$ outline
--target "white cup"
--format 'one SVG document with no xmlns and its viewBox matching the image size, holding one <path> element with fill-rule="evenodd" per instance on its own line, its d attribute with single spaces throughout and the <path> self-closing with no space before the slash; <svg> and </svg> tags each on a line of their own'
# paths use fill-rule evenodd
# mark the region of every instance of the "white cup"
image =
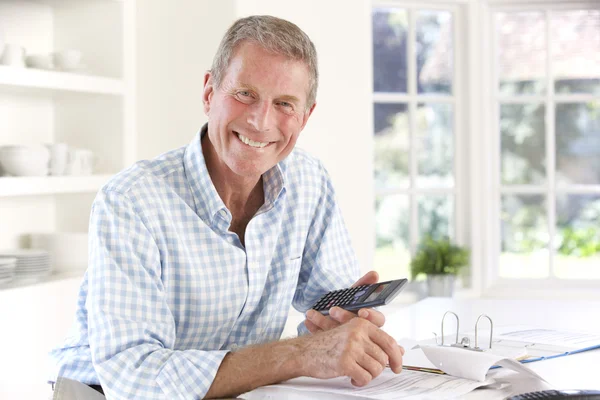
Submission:
<svg viewBox="0 0 600 400">
<path fill-rule="evenodd" d="M 69 166 L 68 170 L 70 175 L 74 175 L 83 176 L 92 175 L 96 164 L 98 159 L 91 150 L 85 149 L 74 149 L 69 152 L 70 156 Z"/>
<path fill-rule="evenodd" d="M 64 143 L 56 143 L 54 144 L 47 144 L 46 146 L 50 152 L 50 156 L 49 169 L 50 175 L 57 176 L 61 176 L 66 174 L 69 160 L 69 146 Z"/>
<path fill-rule="evenodd" d="M 21 46 L 14 44 L 6 44 L 3 51 L 2 56 L 0 59 L 0 63 L 4 65 L 18 67 L 25 67 L 25 48 Z"/>
</svg>

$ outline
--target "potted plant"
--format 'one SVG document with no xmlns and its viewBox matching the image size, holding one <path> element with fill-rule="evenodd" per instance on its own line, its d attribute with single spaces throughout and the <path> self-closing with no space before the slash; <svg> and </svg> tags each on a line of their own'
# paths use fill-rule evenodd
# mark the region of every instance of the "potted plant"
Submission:
<svg viewBox="0 0 600 400">
<path fill-rule="evenodd" d="M 429 296 L 434 296 L 451 297 L 453 292 L 455 277 L 461 268 L 469 264 L 470 252 L 468 249 L 451 243 L 450 238 L 437 239 L 427 236 L 422 241 L 417 252 L 410 263 L 412 280 L 422 274 L 426 275 Z"/>
</svg>

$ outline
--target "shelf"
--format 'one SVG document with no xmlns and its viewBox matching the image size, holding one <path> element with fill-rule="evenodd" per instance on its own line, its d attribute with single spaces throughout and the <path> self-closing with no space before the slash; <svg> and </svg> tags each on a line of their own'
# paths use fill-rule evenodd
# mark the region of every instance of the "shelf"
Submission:
<svg viewBox="0 0 600 400">
<path fill-rule="evenodd" d="M 123 82 L 117 79 L 66 72 L 39 70 L 41 69 L 24 68 L 5 66 L 0 65 L 0 85 L 36 91 L 74 92 L 100 94 L 117 95 L 121 95 L 125 92 Z"/>
<path fill-rule="evenodd" d="M 0 177 L 0 198 L 5 197 L 19 196 L 60 194 L 77 193 L 96 192 L 109 180 L 112 175 L 94 175 L 90 176 L 83 176 L 29 177 Z"/>
<path fill-rule="evenodd" d="M 40 278 L 33 280 L 21 280 L 17 279 L 8 283 L 0 284 L 0 291 L 20 288 L 27 287 L 49 283 L 59 281 L 70 279 L 82 279 L 86 270 L 74 270 L 72 271 L 68 271 L 52 273 L 46 277 Z"/>
</svg>

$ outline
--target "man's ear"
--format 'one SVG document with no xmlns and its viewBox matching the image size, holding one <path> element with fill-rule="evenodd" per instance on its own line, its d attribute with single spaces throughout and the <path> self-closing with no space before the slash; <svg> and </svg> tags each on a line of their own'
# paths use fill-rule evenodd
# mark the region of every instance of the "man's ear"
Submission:
<svg viewBox="0 0 600 400">
<path fill-rule="evenodd" d="M 210 109 L 210 104 L 212 97 L 214 93 L 214 80 L 210 71 L 207 71 L 204 76 L 204 86 L 202 98 L 204 112 L 208 117 Z"/>
<path fill-rule="evenodd" d="M 314 110 L 316 106 L 316 101 L 307 112 L 305 112 L 302 125 L 301 130 L 303 130 L 309 118 Z"/>
</svg>

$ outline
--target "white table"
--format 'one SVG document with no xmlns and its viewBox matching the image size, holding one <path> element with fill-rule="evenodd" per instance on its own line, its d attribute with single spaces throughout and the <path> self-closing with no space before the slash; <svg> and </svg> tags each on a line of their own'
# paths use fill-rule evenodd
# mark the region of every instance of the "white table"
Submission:
<svg viewBox="0 0 600 400">
<path fill-rule="evenodd" d="M 411 338 L 419 340 L 433 338 L 433 332 L 441 335 L 441 319 L 446 311 L 453 311 L 460 317 L 460 332 L 473 332 L 477 318 L 481 313 L 490 316 L 494 322 L 494 328 L 505 326 L 524 325 L 548 329 L 585 331 L 592 333 L 600 333 L 600 302 L 596 301 L 513 300 L 495 299 L 468 299 L 428 298 L 412 305 L 392 304 L 380 310 L 386 314 L 386 331 L 396 338 Z M 558 389 L 600 389 L 600 381 L 598 371 L 600 364 L 600 349 L 588 352 L 526 364 Z M 490 373 L 492 377 L 499 378 L 510 376 L 513 387 L 501 391 L 485 389 L 476 390 L 464 397 L 470 399 L 502 399 L 511 394 L 541 389 L 536 387 L 526 387 L 532 383 L 521 381 L 518 375 L 511 371 L 497 370 Z M 455 320 L 449 315 L 446 319 L 445 335 L 455 333 Z M 480 328 L 489 329 L 488 320 L 481 319 Z M 481 339 L 483 344 L 487 343 L 488 337 Z"/>
<path fill-rule="evenodd" d="M 473 332 L 477 318 L 481 313 L 491 317 L 494 323 L 494 329 L 504 326 L 524 325 L 548 329 L 586 331 L 590 333 L 600 333 L 600 302 L 596 301 L 515 300 L 495 299 L 470 299 L 428 298 L 414 304 L 393 303 L 380 309 L 386 316 L 385 330 L 397 339 L 408 338 L 421 340 L 433 338 L 433 332 L 441 335 L 441 319 L 446 311 L 453 311 L 460 317 L 460 333 Z M 539 374 L 557 389 L 593 389 L 600 390 L 600 380 L 598 372 L 600 364 L 600 349 L 588 352 L 526 364 L 527 366 Z M 500 390 L 478 389 L 463 397 L 470 400 L 483 399 L 489 400 L 503 399 L 510 395 L 544 389 L 512 371 L 499 369 L 489 372 L 491 377 L 510 381 L 512 386 Z M 455 330 L 454 318 L 447 317 L 444 335 L 454 334 Z M 289 322 L 286 328 L 289 334 L 303 318 L 297 314 Z M 289 399 L 305 399 L 298 393 L 282 393 Z M 482 319 L 479 326 L 485 330 L 489 329 L 488 321 Z M 327 400 L 339 400 L 341 396 L 330 396 Z M 489 337 L 484 337 L 481 343 L 486 344 Z M 273 392 L 274 399 L 278 394 Z"/>
</svg>

